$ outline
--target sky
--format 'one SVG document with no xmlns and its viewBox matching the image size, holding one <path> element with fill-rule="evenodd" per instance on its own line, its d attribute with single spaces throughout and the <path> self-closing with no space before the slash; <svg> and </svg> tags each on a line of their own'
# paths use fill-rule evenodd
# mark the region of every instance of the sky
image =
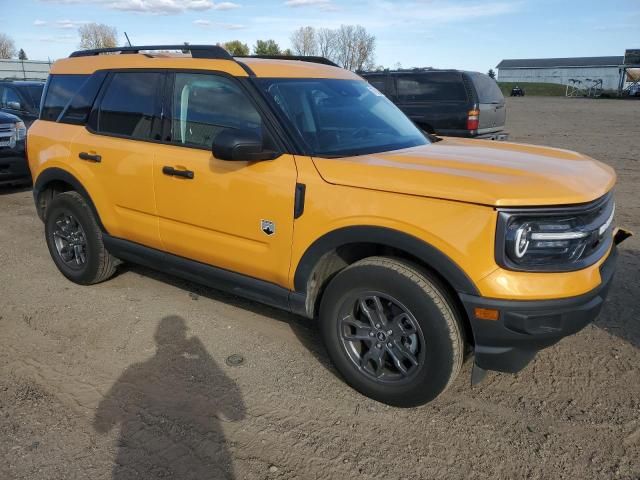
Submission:
<svg viewBox="0 0 640 480">
<path fill-rule="evenodd" d="M 640 48 L 640 0 L 581 0 L 561 0 L 350 0 L 234 0 L 230 1 L 188 0 L 0 0 L 0 5 L 11 6 L 12 13 L 0 23 L 0 31 L 12 37 L 17 47 L 25 50 L 29 59 L 44 60 L 65 57 L 78 47 L 78 26 L 90 22 L 104 23 L 117 28 L 120 41 L 124 44 L 124 32 L 128 33 L 133 44 L 212 44 L 238 39 L 252 46 L 257 39 L 275 39 L 283 49 L 289 47 L 291 33 L 300 26 L 335 28 L 343 24 L 361 25 L 376 37 L 375 64 L 387 67 L 424 67 L 469 69 L 486 72 L 505 58 L 533 58 L 620 55 L 628 48 Z"/>
</svg>

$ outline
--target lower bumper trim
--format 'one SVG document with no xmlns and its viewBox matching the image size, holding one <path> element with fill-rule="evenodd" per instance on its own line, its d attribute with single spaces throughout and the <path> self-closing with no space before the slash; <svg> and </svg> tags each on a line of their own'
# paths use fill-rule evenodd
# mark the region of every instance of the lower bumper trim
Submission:
<svg viewBox="0 0 640 480">
<path fill-rule="evenodd" d="M 530 301 L 518 301 L 493 299 L 463 294 L 459 294 L 471 323 L 475 344 L 475 364 L 482 369 L 514 373 L 520 371 L 531 362 L 539 350 L 553 345 L 565 337 L 581 330 L 598 316 L 606 298 L 614 272 L 617 252 L 614 246 L 608 257 L 600 267 L 601 283 L 597 288 L 586 294 L 575 297 L 552 300 Z M 500 310 L 499 320 L 484 320 L 475 318 L 474 312 L 476 308 L 486 308 Z"/>
</svg>

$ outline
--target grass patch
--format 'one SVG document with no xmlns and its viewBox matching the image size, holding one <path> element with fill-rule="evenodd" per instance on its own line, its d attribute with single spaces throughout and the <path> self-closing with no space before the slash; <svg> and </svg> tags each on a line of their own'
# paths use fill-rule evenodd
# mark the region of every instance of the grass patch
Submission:
<svg viewBox="0 0 640 480">
<path fill-rule="evenodd" d="M 518 82 L 517 82 L 497 82 L 505 97 L 510 96 L 511 89 L 517 84 L 520 88 L 524 89 L 527 96 L 565 96 L 566 90 L 566 86 L 561 84 L 549 83 Z"/>
</svg>

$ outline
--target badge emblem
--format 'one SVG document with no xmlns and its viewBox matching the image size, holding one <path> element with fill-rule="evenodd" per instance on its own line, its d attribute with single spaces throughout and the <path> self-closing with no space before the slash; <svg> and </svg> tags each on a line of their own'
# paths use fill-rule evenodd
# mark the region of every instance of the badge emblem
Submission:
<svg viewBox="0 0 640 480">
<path fill-rule="evenodd" d="M 275 223 L 269 220 L 262 219 L 261 222 L 261 231 L 268 236 L 272 236 L 275 232 Z"/>
</svg>

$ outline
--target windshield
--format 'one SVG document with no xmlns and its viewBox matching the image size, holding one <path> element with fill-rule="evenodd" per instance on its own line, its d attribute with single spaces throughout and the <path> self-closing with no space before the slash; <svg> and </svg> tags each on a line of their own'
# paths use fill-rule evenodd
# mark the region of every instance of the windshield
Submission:
<svg viewBox="0 0 640 480">
<path fill-rule="evenodd" d="M 27 99 L 29 103 L 33 110 L 39 110 L 40 106 L 41 98 L 44 85 L 22 85 L 18 87 L 19 89 Z"/>
<path fill-rule="evenodd" d="M 326 79 L 257 79 L 258 83 L 267 94 L 268 98 L 283 115 L 307 146 L 312 155 L 335 157 L 358 155 L 387 151 L 428 144 L 427 138 L 399 109 L 382 94 L 367 82 L 360 80 Z"/>
</svg>

